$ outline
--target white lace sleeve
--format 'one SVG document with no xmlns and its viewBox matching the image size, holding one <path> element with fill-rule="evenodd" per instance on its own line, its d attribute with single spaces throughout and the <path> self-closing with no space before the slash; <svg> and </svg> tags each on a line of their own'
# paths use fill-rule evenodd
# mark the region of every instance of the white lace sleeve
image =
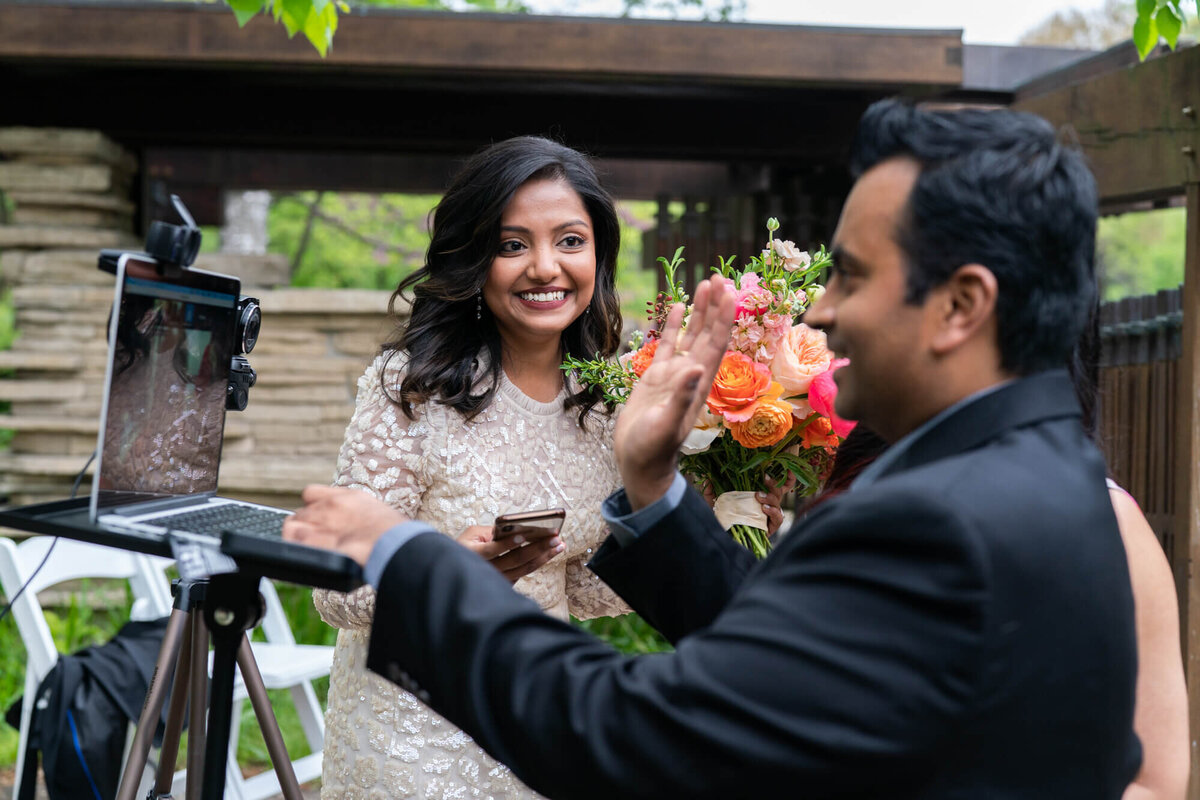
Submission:
<svg viewBox="0 0 1200 800">
<path fill-rule="evenodd" d="M 347 428 L 338 459 L 334 484 L 368 492 L 411 517 L 415 516 L 428 483 L 425 457 L 429 428 L 422 413 L 418 412 L 416 420 L 411 420 L 385 395 L 380 377 L 383 361 L 382 355 L 359 378 L 355 412 Z M 329 624 L 339 628 L 369 628 L 374 612 L 374 591 L 367 585 L 347 594 L 329 590 L 315 589 L 313 593 L 314 604 L 323 619 Z M 389 388 L 398 388 L 402 373 L 397 366 L 400 358 L 394 358 L 386 373 Z"/>
<path fill-rule="evenodd" d="M 566 591 L 569 613 L 579 619 L 589 619 L 602 616 L 617 616 L 629 613 L 631 609 L 615 592 L 585 565 L 591 554 L 570 559 L 566 566 Z"/>
</svg>

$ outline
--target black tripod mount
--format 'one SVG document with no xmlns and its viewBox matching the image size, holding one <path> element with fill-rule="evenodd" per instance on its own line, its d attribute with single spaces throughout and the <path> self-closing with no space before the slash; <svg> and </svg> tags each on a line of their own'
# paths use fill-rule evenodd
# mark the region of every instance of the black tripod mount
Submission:
<svg viewBox="0 0 1200 800">
<path fill-rule="evenodd" d="M 239 668 L 285 800 L 303 799 L 247 635 L 263 617 L 265 604 L 258 590 L 260 576 L 238 572 L 213 575 L 206 580 L 180 580 L 173 582 L 173 607 L 116 799 L 134 800 L 166 697 L 166 683 L 174 666 L 171 697 L 155 780 L 146 800 L 169 800 L 186 708 L 192 709 L 189 731 L 186 797 L 190 800 L 221 800 L 224 794 L 235 682 L 235 666 Z M 210 633 L 214 649 L 211 686 L 209 693 L 207 654 Z M 208 706 L 207 725 L 202 712 Z"/>
</svg>

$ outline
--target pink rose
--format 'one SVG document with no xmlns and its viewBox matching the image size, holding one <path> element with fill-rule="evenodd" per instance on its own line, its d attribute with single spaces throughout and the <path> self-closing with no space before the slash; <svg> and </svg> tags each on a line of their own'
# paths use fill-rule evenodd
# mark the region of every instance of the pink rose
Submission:
<svg viewBox="0 0 1200 800">
<path fill-rule="evenodd" d="M 800 323 L 793 326 L 780 341 L 770 365 L 773 376 L 785 389 L 788 395 L 798 395 L 810 391 L 810 385 L 815 377 L 829 369 L 832 355 L 826 344 L 826 336 L 824 332 Z"/>
<path fill-rule="evenodd" d="M 832 425 L 833 432 L 844 438 L 853 430 L 857 423 L 840 418 L 834 411 L 837 389 L 833 374 L 836 370 L 849 363 L 849 359 L 834 359 L 829 365 L 829 369 L 813 378 L 809 387 L 808 398 L 813 410 L 819 414 L 828 418 Z"/>
</svg>

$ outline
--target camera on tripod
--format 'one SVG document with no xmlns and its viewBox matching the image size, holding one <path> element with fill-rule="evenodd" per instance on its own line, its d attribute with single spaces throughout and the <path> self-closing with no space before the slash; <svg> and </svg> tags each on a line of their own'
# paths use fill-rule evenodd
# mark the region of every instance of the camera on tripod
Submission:
<svg viewBox="0 0 1200 800">
<path fill-rule="evenodd" d="M 119 263 L 139 265 L 166 279 L 176 278 L 193 265 L 200 248 L 202 233 L 178 195 L 170 195 L 171 202 L 185 224 L 178 225 L 156 220 L 150 223 L 143 253 L 110 249 L 101 250 L 98 265 L 100 269 L 117 275 Z M 261 326 L 261 312 L 258 298 L 243 296 L 238 297 L 234 319 L 235 326 L 234 349 L 231 358 L 225 404 L 228 410 L 244 410 L 248 404 L 250 388 L 255 385 L 257 376 L 245 355 L 252 351 L 257 341 Z"/>
</svg>

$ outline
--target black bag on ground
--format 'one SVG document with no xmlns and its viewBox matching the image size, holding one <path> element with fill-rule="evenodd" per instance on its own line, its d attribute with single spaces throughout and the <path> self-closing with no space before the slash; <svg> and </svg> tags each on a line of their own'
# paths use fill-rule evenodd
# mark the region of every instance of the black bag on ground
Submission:
<svg viewBox="0 0 1200 800">
<path fill-rule="evenodd" d="M 39 751 L 49 800 L 110 800 L 115 797 L 119 784 L 128 725 L 140 716 L 168 619 L 127 622 L 110 641 L 61 657 L 38 687 L 31 723 L 21 787 L 17 787 L 16 800 L 33 800 Z M 6 718 L 14 728 L 20 726 L 20 699 L 7 711 Z M 165 701 L 155 736 L 156 745 L 161 742 L 167 706 Z"/>
</svg>

